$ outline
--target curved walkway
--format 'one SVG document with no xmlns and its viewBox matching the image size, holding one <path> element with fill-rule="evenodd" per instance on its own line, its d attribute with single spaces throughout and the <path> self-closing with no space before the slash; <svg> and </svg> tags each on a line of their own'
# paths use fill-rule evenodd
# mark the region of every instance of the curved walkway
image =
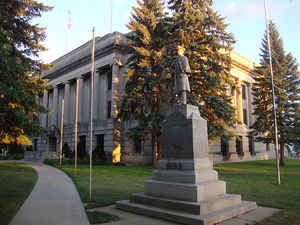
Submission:
<svg viewBox="0 0 300 225">
<path fill-rule="evenodd" d="M 22 161 L 14 161 L 17 162 L 29 164 L 38 172 L 38 180 L 33 190 L 9 225 L 89 225 L 88 219 L 78 193 L 71 179 L 61 171 L 57 169 L 41 163 Z"/>
</svg>

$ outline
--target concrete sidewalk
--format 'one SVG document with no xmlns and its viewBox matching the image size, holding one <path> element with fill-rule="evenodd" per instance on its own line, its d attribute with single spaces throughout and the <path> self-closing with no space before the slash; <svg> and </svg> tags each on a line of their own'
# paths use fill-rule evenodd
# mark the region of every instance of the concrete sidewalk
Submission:
<svg viewBox="0 0 300 225">
<path fill-rule="evenodd" d="M 33 190 L 16 215 L 11 222 L 10 225 L 89 225 L 88 219 L 78 193 L 71 179 L 58 169 L 36 162 L 20 161 L 15 162 L 29 164 L 38 172 L 38 180 L 36 185 Z"/>
<path fill-rule="evenodd" d="M 110 206 L 89 210 L 92 211 L 97 211 L 104 212 L 115 215 L 119 216 L 121 220 L 116 222 L 106 223 L 106 225 L 178 225 L 178 223 L 171 222 L 163 220 L 145 216 L 123 211 L 118 209 L 114 206 Z M 275 213 L 279 211 L 278 209 L 269 208 L 263 207 L 258 207 L 258 208 L 245 214 L 235 217 L 217 224 L 218 225 L 254 225 L 255 223 L 273 215 Z"/>
</svg>

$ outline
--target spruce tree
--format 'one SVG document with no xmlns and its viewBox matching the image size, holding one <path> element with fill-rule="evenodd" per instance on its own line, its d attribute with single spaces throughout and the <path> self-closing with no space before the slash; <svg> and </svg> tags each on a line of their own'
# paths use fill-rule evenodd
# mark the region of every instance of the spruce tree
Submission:
<svg viewBox="0 0 300 225">
<path fill-rule="evenodd" d="M 296 61 L 290 53 L 286 54 L 283 47 L 283 42 L 273 22 L 269 23 L 270 41 L 272 52 L 272 63 L 274 78 L 275 100 L 277 117 L 279 142 L 280 148 L 280 164 L 284 166 L 284 148 L 286 144 L 293 142 L 292 137 L 290 133 L 291 125 L 294 119 L 295 111 L 295 103 L 299 98 L 299 74 Z M 262 42 L 260 66 L 256 67 L 254 76 L 255 82 L 253 86 L 255 111 L 254 112 L 256 119 L 252 127 L 254 129 L 253 133 L 257 136 L 256 140 L 266 143 L 271 143 L 274 139 L 274 108 L 272 104 L 272 86 L 270 68 L 270 58 L 266 33 Z"/>
<path fill-rule="evenodd" d="M 166 49 L 165 46 L 167 39 L 164 38 L 166 32 L 162 24 L 165 17 L 162 0 L 144 0 L 142 1 L 137 1 L 139 6 L 133 8 L 133 13 L 128 28 L 132 31 L 131 40 L 129 44 L 131 56 L 127 62 L 128 68 L 126 75 L 128 79 L 125 88 L 125 92 L 121 100 L 119 117 L 124 121 L 135 120 L 139 121 L 138 126 L 131 129 L 130 136 L 134 139 L 138 139 L 151 133 L 153 140 L 153 146 L 157 146 L 158 138 L 160 135 L 160 123 L 163 117 L 160 111 L 160 107 L 165 86 L 162 85 L 163 75 L 162 71 L 164 70 L 163 61 Z M 154 159 L 158 154 L 154 148 Z"/>
<path fill-rule="evenodd" d="M 0 141 L 6 137 L 15 138 L 23 134 L 33 135 L 37 135 L 41 130 L 38 119 L 37 114 L 41 112 L 45 113 L 48 111 L 38 103 L 38 96 L 42 94 L 45 90 L 45 83 L 39 78 L 46 65 L 42 64 L 39 58 L 39 52 L 46 49 L 40 44 L 45 38 L 44 29 L 32 24 L 32 19 L 36 17 L 40 17 L 41 13 L 52 9 L 44 5 L 33 0 L 2 0 L 0 6 Z"/>
<path fill-rule="evenodd" d="M 176 46 L 180 44 L 186 48 L 186 55 L 189 60 L 192 71 L 190 79 L 191 91 L 188 97 L 188 103 L 198 106 L 202 115 L 208 122 L 209 140 L 226 139 L 233 135 L 230 127 L 236 123 L 234 116 L 235 109 L 231 104 L 231 98 L 228 94 L 228 85 L 235 86 L 234 80 L 230 76 L 231 59 L 230 52 L 234 39 L 232 35 L 226 32 L 226 25 L 223 18 L 211 8 L 213 1 L 197 1 L 193 0 L 175 1 L 170 0 L 168 4 L 170 15 L 164 12 L 162 0 L 144 0 L 137 1 L 139 6 L 134 8 L 131 20 L 128 26 L 132 32 L 130 44 L 130 50 L 131 56 L 128 61 L 127 80 L 124 94 L 120 102 L 119 118 L 123 121 L 137 120 L 140 124 L 131 130 L 130 134 L 134 139 L 139 135 L 146 135 L 151 133 L 155 144 L 159 143 L 160 129 L 160 123 L 167 108 L 177 101 L 173 90 L 174 76 L 172 65 L 176 56 Z"/>
<path fill-rule="evenodd" d="M 188 97 L 188 103 L 198 106 L 202 117 L 208 121 L 208 129 L 209 139 L 212 140 L 221 138 L 226 139 L 231 135 L 231 126 L 237 122 L 234 116 L 235 110 L 231 103 L 231 99 L 228 93 L 228 86 L 235 86 L 234 80 L 230 76 L 231 61 L 230 54 L 234 40 L 233 35 L 226 31 L 227 25 L 222 17 L 212 9 L 213 0 L 169 0 L 168 4 L 169 8 L 174 14 L 170 19 L 172 26 L 170 31 L 170 48 L 174 48 L 174 45 L 183 45 L 186 49 L 186 55 L 188 58 L 192 72 L 189 80 L 191 87 L 191 91 Z M 170 66 L 175 57 L 169 57 L 169 64 Z"/>
</svg>

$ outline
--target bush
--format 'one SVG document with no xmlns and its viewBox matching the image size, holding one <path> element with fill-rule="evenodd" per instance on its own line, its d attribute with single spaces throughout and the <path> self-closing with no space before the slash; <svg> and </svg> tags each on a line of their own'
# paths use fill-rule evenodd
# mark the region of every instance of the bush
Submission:
<svg viewBox="0 0 300 225">
<path fill-rule="evenodd" d="M 18 145 L 15 143 L 10 144 L 8 145 L 1 143 L 0 144 L 0 160 L 16 160 L 23 159 L 24 157 L 24 150 L 23 146 L 19 145 Z M 2 155 L 6 150 L 6 155 Z M 2 151 L 3 149 L 3 153 Z"/>
<path fill-rule="evenodd" d="M 9 145 L 8 148 L 8 152 L 10 155 L 19 154 L 24 154 L 24 150 L 23 146 L 19 145 L 15 143 L 13 143 Z"/>
</svg>

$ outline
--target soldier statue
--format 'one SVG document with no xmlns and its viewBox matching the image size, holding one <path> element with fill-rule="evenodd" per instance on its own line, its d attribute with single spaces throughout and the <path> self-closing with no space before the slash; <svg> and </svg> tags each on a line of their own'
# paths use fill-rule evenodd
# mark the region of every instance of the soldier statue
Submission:
<svg viewBox="0 0 300 225">
<path fill-rule="evenodd" d="M 189 91 L 190 93 L 190 87 L 187 74 L 191 73 L 191 71 L 188 60 L 186 56 L 184 56 L 185 48 L 182 46 L 178 45 L 177 48 L 178 57 L 176 58 L 174 62 L 175 82 L 175 91 L 179 96 L 179 100 L 180 104 L 187 104 L 187 93 L 185 92 Z"/>
</svg>

